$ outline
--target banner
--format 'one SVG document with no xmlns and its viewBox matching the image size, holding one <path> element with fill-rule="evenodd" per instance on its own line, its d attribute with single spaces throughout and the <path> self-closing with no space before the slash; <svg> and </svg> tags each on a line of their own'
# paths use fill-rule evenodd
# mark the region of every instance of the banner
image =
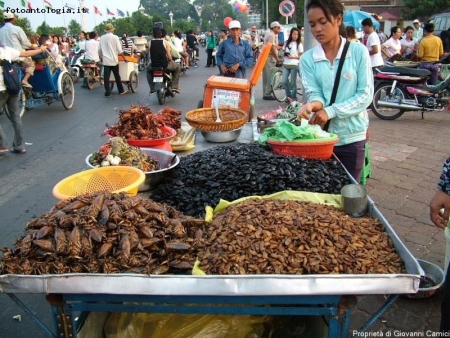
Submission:
<svg viewBox="0 0 450 338">
<path fill-rule="evenodd" d="M 120 17 L 125 17 L 125 15 L 121 10 L 117 9 L 117 15 Z"/>
</svg>

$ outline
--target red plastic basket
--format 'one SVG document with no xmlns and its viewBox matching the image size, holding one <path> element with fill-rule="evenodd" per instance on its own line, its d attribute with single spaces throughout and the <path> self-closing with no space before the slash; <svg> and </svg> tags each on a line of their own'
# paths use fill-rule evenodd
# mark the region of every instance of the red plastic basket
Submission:
<svg viewBox="0 0 450 338">
<path fill-rule="evenodd" d="M 280 155 L 302 157 L 309 159 L 313 159 L 324 160 L 330 159 L 333 153 L 334 146 L 339 140 L 338 136 L 326 139 L 306 140 L 294 142 L 282 142 L 278 141 L 268 140 L 267 143 L 271 145 L 273 152 Z"/>
</svg>

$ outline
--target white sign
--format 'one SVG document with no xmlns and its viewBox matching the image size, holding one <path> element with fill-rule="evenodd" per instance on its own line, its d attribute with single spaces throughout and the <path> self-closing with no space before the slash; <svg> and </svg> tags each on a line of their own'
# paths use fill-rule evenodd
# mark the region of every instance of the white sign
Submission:
<svg viewBox="0 0 450 338">
<path fill-rule="evenodd" d="M 219 89 L 214 89 L 214 96 L 219 99 L 219 106 L 229 106 L 235 108 L 239 108 L 240 99 L 240 95 L 241 95 L 239 91 L 234 91 Z"/>
</svg>

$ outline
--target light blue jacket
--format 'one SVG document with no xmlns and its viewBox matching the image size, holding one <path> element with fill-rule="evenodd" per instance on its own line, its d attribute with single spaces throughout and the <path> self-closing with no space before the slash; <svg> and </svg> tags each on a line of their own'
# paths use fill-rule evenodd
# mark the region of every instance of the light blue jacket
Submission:
<svg viewBox="0 0 450 338">
<path fill-rule="evenodd" d="M 369 121 L 368 114 L 366 109 L 372 101 L 374 92 L 374 84 L 370 58 L 367 48 L 363 44 L 356 42 L 350 43 L 342 70 L 335 103 L 330 107 L 329 104 L 340 59 L 346 39 L 342 38 L 340 49 L 332 65 L 328 60 L 321 45 L 315 47 L 305 52 L 301 57 L 300 68 L 303 87 L 307 98 L 307 102 L 318 101 L 322 103 L 330 121 L 328 132 L 337 134 L 341 140 L 335 145 L 344 145 L 365 140 Z"/>
</svg>

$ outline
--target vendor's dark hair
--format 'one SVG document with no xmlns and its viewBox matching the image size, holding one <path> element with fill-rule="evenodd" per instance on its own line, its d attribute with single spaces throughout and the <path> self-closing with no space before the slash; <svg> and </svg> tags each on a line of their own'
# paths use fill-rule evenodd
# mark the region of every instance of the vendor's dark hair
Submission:
<svg viewBox="0 0 450 338">
<path fill-rule="evenodd" d="M 400 29 L 402 28 L 398 26 L 394 26 L 390 28 L 391 35 L 388 37 L 390 38 L 395 34 L 396 34 L 398 29 Z"/>
<path fill-rule="evenodd" d="M 153 30 L 153 37 L 156 38 L 161 38 L 162 36 L 161 29 L 156 27 Z"/>
<path fill-rule="evenodd" d="M 433 23 L 428 23 L 424 25 L 424 31 L 428 32 L 429 33 L 435 32 L 434 31 L 435 27 Z"/>
<path fill-rule="evenodd" d="M 140 37 L 142 37 L 143 34 L 141 30 L 138 30 L 137 32 L 137 36 Z"/>
<path fill-rule="evenodd" d="M 361 26 L 364 26 L 362 27 L 366 26 L 373 27 L 373 22 L 370 18 L 366 18 L 361 21 Z"/>
<path fill-rule="evenodd" d="M 340 14 L 342 18 L 341 24 L 339 28 L 339 35 L 346 37 L 345 27 L 343 21 L 344 9 L 344 5 L 338 0 L 309 0 L 306 6 L 306 11 L 309 12 L 313 8 L 318 8 L 322 9 L 327 20 L 331 23 L 331 17 L 336 17 Z"/>
<path fill-rule="evenodd" d="M 298 43 L 297 44 L 297 49 L 298 51 L 298 47 L 301 42 L 301 33 L 299 29 L 295 27 L 291 29 L 290 32 L 288 39 L 285 46 L 287 47 L 293 41 L 292 38 L 293 32 L 296 31 L 298 32 L 298 40 L 294 42 Z"/>
</svg>

